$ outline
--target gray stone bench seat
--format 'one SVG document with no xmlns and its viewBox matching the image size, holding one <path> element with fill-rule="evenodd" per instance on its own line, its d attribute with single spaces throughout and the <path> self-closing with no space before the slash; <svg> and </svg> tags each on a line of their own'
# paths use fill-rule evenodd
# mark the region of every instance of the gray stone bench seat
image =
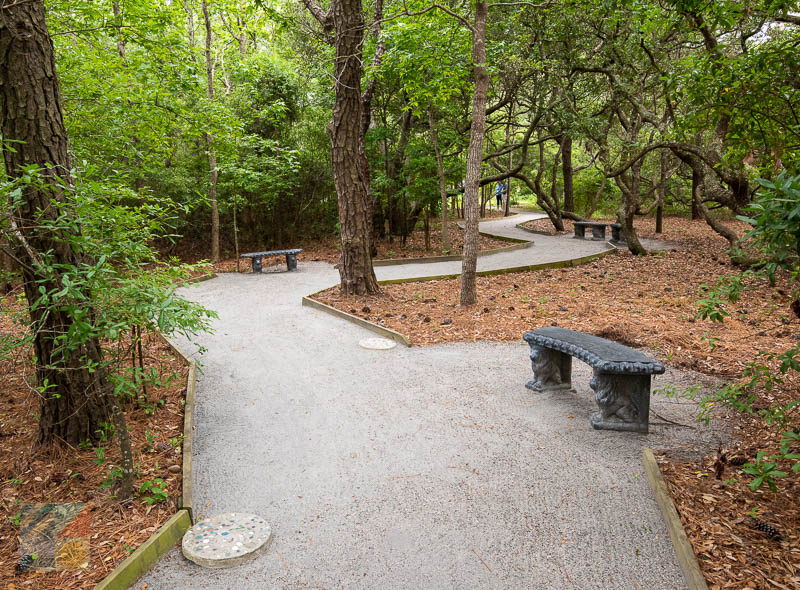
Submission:
<svg viewBox="0 0 800 590">
<path fill-rule="evenodd" d="M 623 242 L 621 235 L 622 225 L 618 223 L 613 223 L 609 224 L 604 222 L 577 221 L 573 223 L 574 237 L 580 239 L 585 239 L 585 234 L 586 228 L 592 228 L 592 240 L 605 240 L 605 230 L 608 225 L 611 229 L 613 242 Z"/>
<path fill-rule="evenodd" d="M 574 237 L 580 239 L 585 239 L 585 232 L 587 228 L 592 228 L 592 239 L 597 240 L 605 240 L 605 232 L 608 224 L 604 222 L 575 221 L 573 225 Z"/>
<path fill-rule="evenodd" d="M 590 423 L 593 428 L 647 433 L 649 426 L 649 411 L 651 375 L 664 373 L 665 368 L 662 364 L 639 351 L 600 337 L 558 327 L 546 327 L 524 333 L 523 338 L 531 347 L 530 355 L 534 378 L 526 384 L 527 388 L 539 392 L 571 389 L 571 357 L 575 357 L 591 366 L 595 372 L 589 384 L 595 395 L 600 411 L 591 415 Z"/>
<path fill-rule="evenodd" d="M 285 250 L 266 251 L 262 252 L 246 253 L 240 254 L 240 258 L 250 258 L 252 262 L 252 269 L 253 273 L 262 273 L 262 260 L 264 257 L 285 255 L 286 262 L 288 271 L 292 271 L 297 269 L 297 254 L 303 251 L 302 249 L 283 249 Z"/>
</svg>

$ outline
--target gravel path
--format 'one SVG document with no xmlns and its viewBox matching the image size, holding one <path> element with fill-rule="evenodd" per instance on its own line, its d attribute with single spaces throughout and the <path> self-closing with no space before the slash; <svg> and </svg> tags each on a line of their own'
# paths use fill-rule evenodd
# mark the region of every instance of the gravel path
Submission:
<svg viewBox="0 0 800 590">
<path fill-rule="evenodd" d="M 587 366 L 574 362 L 576 393 L 534 394 L 523 387 L 531 372 L 524 342 L 457 344 L 378 351 L 360 349 L 358 341 L 374 335 L 356 325 L 299 304 L 302 296 L 337 283 L 338 275 L 329 264 L 300 262 L 298 273 L 226 274 L 187 289 L 186 296 L 219 312 L 215 333 L 204 335 L 198 343 L 207 348 L 198 385 L 194 437 L 194 485 L 196 517 L 231 511 L 257 513 L 273 525 L 274 542 L 268 551 L 253 561 L 229 570 L 206 570 L 188 562 L 174 549 L 134 587 L 150 590 L 228 589 L 496 589 L 625 588 L 668 589 L 685 587 L 670 541 L 648 486 L 641 462 L 641 447 L 675 446 L 712 437 L 712 432 L 656 424 L 649 435 L 590 430 L 587 417 L 594 407 Z M 691 423 L 690 407 L 656 396 L 652 411 L 676 422 Z M 695 377 L 671 372 L 657 378 L 654 387 L 694 381 Z M 536 246 L 515 252 L 531 257 L 545 236 L 534 236 Z"/>
</svg>

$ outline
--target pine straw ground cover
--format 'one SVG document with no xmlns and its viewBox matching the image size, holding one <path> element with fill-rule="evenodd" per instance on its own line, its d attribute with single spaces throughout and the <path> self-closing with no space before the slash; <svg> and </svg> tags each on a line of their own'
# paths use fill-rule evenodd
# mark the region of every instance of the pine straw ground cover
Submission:
<svg viewBox="0 0 800 590">
<path fill-rule="evenodd" d="M 119 464 L 120 456 L 116 440 L 85 448 L 77 448 L 67 445 L 43 447 L 37 445 L 38 395 L 31 387 L 33 369 L 29 355 L 21 351 L 15 358 L 0 362 L 0 511 L 0 587 L 4 590 L 29 588 L 68 590 L 92 588 L 120 562 L 154 533 L 176 510 L 181 488 L 181 449 L 184 402 L 187 368 L 159 337 L 144 336 L 145 369 L 157 368 L 163 375 L 174 375 L 161 386 L 148 388 L 148 398 L 127 407 L 125 413 L 131 436 L 135 462 L 140 474 L 136 483 L 163 477 L 170 498 L 164 502 L 147 506 L 139 496 L 122 505 L 111 496 L 111 489 L 102 486 L 112 467 Z M 15 567 L 19 557 L 17 516 L 21 503 L 87 502 L 87 518 L 80 517 L 90 539 L 89 567 L 83 570 L 15 573 Z M 0 318 L 0 333 L 19 333 L 21 327 L 12 321 L 9 314 L 1 313 Z M 21 309 L 13 297 L 5 297 L 0 303 L 3 308 Z"/>
<path fill-rule="evenodd" d="M 732 381 L 740 377 L 747 362 L 753 361 L 759 352 L 783 352 L 798 342 L 800 321 L 791 311 L 785 289 L 754 280 L 739 304 L 725 304 L 730 316 L 721 324 L 696 319 L 697 301 L 702 297 L 701 284 L 713 284 L 720 275 L 736 271 L 725 254 L 726 242 L 711 232 L 704 223 L 666 218 L 663 238 L 680 244 L 683 249 L 637 258 L 623 251 L 582 266 L 478 278 L 478 304 L 464 309 L 458 305 L 458 280 L 448 280 L 385 285 L 381 297 L 341 297 L 335 288 L 318 295 L 318 300 L 409 336 L 413 345 L 484 340 L 519 340 L 525 330 L 551 325 L 579 330 L 646 349 L 664 363 Z M 747 487 L 751 478 L 741 471 L 741 461 L 754 459 L 757 451 L 777 452 L 781 432 L 799 427 L 797 411 L 790 414 L 788 426 L 768 427 L 760 417 L 737 414 L 730 416 L 736 439 L 718 463 L 717 449 L 702 449 L 693 457 L 666 452 L 662 468 L 704 573 L 712 588 L 800 588 L 800 483 L 797 476 L 779 480 L 777 494 L 765 488 L 754 492 Z M 800 399 L 800 381 L 795 374 L 782 385 L 759 393 L 756 409 Z M 642 238 L 654 235 L 652 220 L 636 220 Z M 773 526 L 780 535 L 771 535 L 767 525 Z"/>
</svg>

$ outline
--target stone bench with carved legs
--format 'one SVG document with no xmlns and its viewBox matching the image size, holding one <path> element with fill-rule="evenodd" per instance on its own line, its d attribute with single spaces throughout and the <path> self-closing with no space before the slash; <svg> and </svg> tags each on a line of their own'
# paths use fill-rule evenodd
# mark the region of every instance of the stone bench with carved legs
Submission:
<svg viewBox="0 0 800 590">
<path fill-rule="evenodd" d="M 649 415 L 651 375 L 664 373 L 665 367 L 659 362 L 632 348 L 592 335 L 557 327 L 546 327 L 524 333 L 523 339 L 529 343 L 534 379 L 527 383 L 526 387 L 534 391 L 541 392 L 571 389 L 572 357 L 576 357 L 590 365 L 595 371 L 589 385 L 593 391 L 600 411 L 592 414 L 590 421 L 592 428 L 647 433 L 649 426 Z"/>
</svg>

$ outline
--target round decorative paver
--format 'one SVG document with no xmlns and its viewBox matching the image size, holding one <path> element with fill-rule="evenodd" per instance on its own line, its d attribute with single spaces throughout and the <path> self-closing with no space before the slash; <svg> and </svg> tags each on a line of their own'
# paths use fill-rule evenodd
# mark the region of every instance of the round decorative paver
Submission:
<svg viewBox="0 0 800 590">
<path fill-rule="evenodd" d="M 363 339 L 358 343 L 362 348 L 374 350 L 388 350 L 394 348 L 397 344 L 395 341 L 383 338 L 366 338 L 368 339 Z"/>
<path fill-rule="evenodd" d="M 182 541 L 182 549 L 186 558 L 202 566 L 212 568 L 222 568 L 233 567 L 251 559 L 268 546 L 272 536 L 271 528 L 266 521 L 255 515 L 243 513 L 225 513 L 199 521 L 184 534 Z"/>
</svg>

